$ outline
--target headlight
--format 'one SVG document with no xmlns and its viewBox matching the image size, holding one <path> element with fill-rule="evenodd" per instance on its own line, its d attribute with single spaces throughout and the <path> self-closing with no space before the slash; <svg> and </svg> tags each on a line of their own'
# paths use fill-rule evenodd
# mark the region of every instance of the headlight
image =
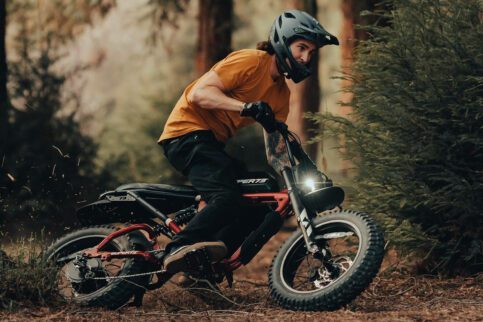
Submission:
<svg viewBox="0 0 483 322">
<path fill-rule="evenodd" d="M 315 189 L 315 181 L 311 178 L 306 178 L 304 182 L 304 185 L 310 189 L 312 191 L 316 190 Z"/>
<path fill-rule="evenodd" d="M 334 208 L 338 206 L 343 202 L 345 194 L 342 188 L 333 186 L 310 191 L 312 192 L 305 193 L 302 197 L 305 206 L 309 209 L 314 212 L 319 212 L 327 210 Z"/>
</svg>

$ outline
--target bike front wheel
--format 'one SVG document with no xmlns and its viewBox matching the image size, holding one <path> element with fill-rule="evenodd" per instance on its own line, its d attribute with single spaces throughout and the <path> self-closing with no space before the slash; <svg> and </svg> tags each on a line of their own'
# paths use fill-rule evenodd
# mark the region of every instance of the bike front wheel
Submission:
<svg viewBox="0 0 483 322">
<path fill-rule="evenodd" d="M 382 234 L 372 219 L 366 214 L 350 210 L 334 210 L 321 214 L 312 221 L 315 231 L 314 236 L 320 249 L 325 249 L 319 254 L 313 254 L 307 251 L 305 241 L 300 231 L 295 232 L 282 246 L 273 260 L 269 273 L 269 284 L 271 296 L 279 305 L 292 310 L 334 310 L 350 302 L 368 286 L 379 270 L 384 253 L 384 242 Z"/>
</svg>

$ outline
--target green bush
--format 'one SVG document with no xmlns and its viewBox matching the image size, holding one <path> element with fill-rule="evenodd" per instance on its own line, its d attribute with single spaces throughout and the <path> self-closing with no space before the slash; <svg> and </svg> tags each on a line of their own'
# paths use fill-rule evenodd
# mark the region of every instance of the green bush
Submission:
<svg viewBox="0 0 483 322">
<path fill-rule="evenodd" d="M 426 0 L 422 1 L 394 0 L 392 11 L 383 14 L 388 26 L 366 26 L 371 38 L 359 44 L 351 74 L 342 76 L 353 83 L 347 90 L 354 94 L 352 102 L 342 103 L 354 109 L 348 119 L 332 115 L 313 115 L 314 119 L 323 124 L 327 134 L 339 135 L 345 146 L 345 156 L 352 161 L 357 171 L 355 183 L 358 192 L 355 199 L 359 207 L 377 215 L 386 230 L 386 239 L 403 249 L 421 255 L 421 268 L 426 271 L 448 273 L 479 270 L 483 268 L 483 36 L 481 0 Z"/>
<path fill-rule="evenodd" d="M 62 98 L 62 89 L 66 79 L 64 75 L 54 69 L 59 57 L 52 48 L 47 47 L 37 52 L 29 40 L 28 35 L 21 33 L 18 40 L 19 46 L 17 59 L 9 63 L 9 82 L 10 96 L 17 108 L 13 109 L 10 116 L 9 137 L 5 153 L 2 157 L 1 167 L 8 175 L 0 175 L 0 224 L 13 225 L 17 232 L 21 223 L 36 231 L 45 226 L 61 228 L 74 222 L 73 212 L 80 202 L 91 199 L 102 188 L 109 176 L 104 172 L 96 170 L 94 162 L 97 152 L 97 147 L 92 139 L 82 134 L 75 118 L 75 113 L 65 114 L 65 102 Z"/>
<path fill-rule="evenodd" d="M 60 299 L 57 289 L 57 275 L 56 268 L 50 263 L 46 261 L 43 257 L 42 245 L 36 239 L 32 238 L 28 240 L 21 240 L 12 245 L 13 252 L 8 257 L 5 252 L 0 249 L 0 309 L 12 309 L 20 305 L 43 305 L 47 304 L 60 303 Z"/>
</svg>

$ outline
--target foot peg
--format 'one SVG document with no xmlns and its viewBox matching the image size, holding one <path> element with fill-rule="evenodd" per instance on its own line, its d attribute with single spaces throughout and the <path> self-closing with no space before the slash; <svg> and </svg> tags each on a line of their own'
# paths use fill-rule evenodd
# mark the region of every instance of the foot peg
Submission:
<svg viewBox="0 0 483 322">
<path fill-rule="evenodd" d="M 211 273 L 213 272 L 211 260 L 210 256 L 206 250 L 207 249 L 201 248 L 203 249 L 198 249 L 188 252 L 185 256 L 185 260 L 189 269 L 193 271 L 205 273 Z"/>
<path fill-rule="evenodd" d="M 233 274 L 229 271 L 224 271 L 220 263 L 213 262 L 213 257 L 205 247 L 200 249 L 195 249 L 188 252 L 184 255 L 184 261 L 186 265 L 185 275 L 191 276 L 189 277 L 195 284 L 204 283 L 209 286 L 210 289 L 218 291 L 217 283 L 221 283 L 226 276 L 226 278 L 229 286 L 232 287 L 233 281 Z"/>
</svg>

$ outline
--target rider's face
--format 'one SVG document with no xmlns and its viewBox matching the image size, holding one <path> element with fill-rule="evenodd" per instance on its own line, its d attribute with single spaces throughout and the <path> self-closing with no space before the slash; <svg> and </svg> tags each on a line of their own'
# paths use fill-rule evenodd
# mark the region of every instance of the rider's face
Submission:
<svg viewBox="0 0 483 322">
<path fill-rule="evenodd" d="M 293 41 L 290 45 L 290 49 L 293 56 L 296 61 L 301 64 L 306 65 L 309 63 L 312 58 L 313 55 L 317 49 L 315 44 L 310 41 L 303 39 L 298 39 Z"/>
</svg>

